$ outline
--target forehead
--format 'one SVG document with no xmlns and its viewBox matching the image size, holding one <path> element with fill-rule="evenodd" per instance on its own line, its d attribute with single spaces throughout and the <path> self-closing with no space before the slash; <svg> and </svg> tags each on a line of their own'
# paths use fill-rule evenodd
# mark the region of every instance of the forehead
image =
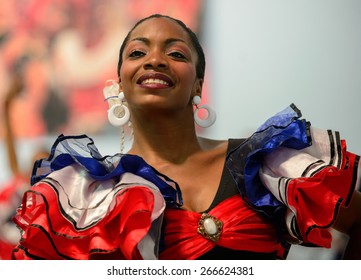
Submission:
<svg viewBox="0 0 361 280">
<path fill-rule="evenodd" d="M 184 41 L 192 47 L 192 43 L 190 39 L 189 35 L 184 28 L 175 21 L 171 19 L 165 18 L 151 18 L 146 20 L 137 26 L 131 33 L 130 40 L 134 38 L 141 37 L 146 37 L 148 38 L 152 37 L 156 39 L 158 38 L 160 39 L 164 37 L 167 38 L 176 38 Z"/>
</svg>

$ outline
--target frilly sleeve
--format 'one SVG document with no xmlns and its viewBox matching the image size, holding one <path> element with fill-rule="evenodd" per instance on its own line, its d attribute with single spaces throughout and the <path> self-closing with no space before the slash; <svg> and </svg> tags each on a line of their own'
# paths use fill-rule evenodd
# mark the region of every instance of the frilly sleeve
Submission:
<svg viewBox="0 0 361 280">
<path fill-rule="evenodd" d="M 182 203 L 181 193 L 176 183 L 160 174 L 140 158 L 136 156 L 120 154 L 102 157 L 99 153 L 91 139 L 84 135 L 74 137 L 61 135 L 53 146 L 49 158 L 36 162 L 33 172 L 32 181 L 33 186 L 25 193 L 22 204 L 13 219 L 21 230 L 22 236 L 18 246 L 13 252 L 13 259 L 92 259 L 101 256 L 106 259 L 112 258 L 123 259 L 157 259 L 162 242 L 162 221 L 166 204 L 170 207 L 179 207 Z"/>
<path fill-rule="evenodd" d="M 313 246 L 330 247 L 332 238 L 329 229 L 334 223 L 340 208 L 348 206 L 355 188 L 360 182 L 360 169 L 359 156 L 347 151 L 345 141 L 341 140 L 338 132 L 313 128 L 309 122 L 301 118 L 301 111 L 293 104 L 284 110 L 267 120 L 253 135 L 234 150 L 227 157 L 227 165 L 242 195 L 251 207 L 277 221 L 284 218 L 289 234 L 303 244 Z M 240 164 L 242 158 L 246 159 Z"/>
</svg>

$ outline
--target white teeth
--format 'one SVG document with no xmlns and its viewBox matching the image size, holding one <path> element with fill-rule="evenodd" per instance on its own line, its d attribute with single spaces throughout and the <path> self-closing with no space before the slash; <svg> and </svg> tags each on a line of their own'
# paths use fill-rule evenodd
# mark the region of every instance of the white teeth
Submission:
<svg viewBox="0 0 361 280">
<path fill-rule="evenodd" d="M 147 79 L 143 81 L 142 80 L 142 84 L 159 84 L 168 85 L 168 83 L 166 81 L 158 79 Z"/>
</svg>

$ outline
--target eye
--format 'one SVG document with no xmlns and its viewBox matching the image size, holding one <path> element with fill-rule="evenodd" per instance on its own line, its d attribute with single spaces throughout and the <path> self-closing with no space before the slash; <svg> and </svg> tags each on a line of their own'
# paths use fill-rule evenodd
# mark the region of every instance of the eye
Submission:
<svg viewBox="0 0 361 280">
<path fill-rule="evenodd" d="M 129 57 L 134 58 L 136 58 L 141 57 L 145 55 L 145 52 L 138 50 L 134 50 L 130 52 Z"/>
<path fill-rule="evenodd" d="M 172 51 L 174 52 L 170 52 L 169 55 L 170 56 L 171 56 L 177 59 L 186 59 L 186 57 L 183 53 L 176 51 Z"/>
</svg>

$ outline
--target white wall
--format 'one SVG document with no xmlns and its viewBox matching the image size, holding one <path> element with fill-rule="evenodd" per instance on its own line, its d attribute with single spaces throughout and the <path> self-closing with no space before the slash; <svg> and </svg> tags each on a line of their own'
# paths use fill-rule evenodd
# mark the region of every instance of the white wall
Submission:
<svg viewBox="0 0 361 280">
<path fill-rule="evenodd" d="M 310 120 L 314 127 L 338 130 L 347 141 L 349 150 L 361 154 L 360 110 L 361 96 L 361 1 L 353 0 L 205 0 L 206 10 L 204 21 L 205 33 L 203 40 L 208 58 L 208 80 L 212 105 L 217 111 L 217 123 L 205 134 L 219 138 L 236 137 L 242 135 L 247 136 L 267 118 L 278 112 L 291 103 L 295 103 L 302 111 L 304 117 Z"/>
</svg>

